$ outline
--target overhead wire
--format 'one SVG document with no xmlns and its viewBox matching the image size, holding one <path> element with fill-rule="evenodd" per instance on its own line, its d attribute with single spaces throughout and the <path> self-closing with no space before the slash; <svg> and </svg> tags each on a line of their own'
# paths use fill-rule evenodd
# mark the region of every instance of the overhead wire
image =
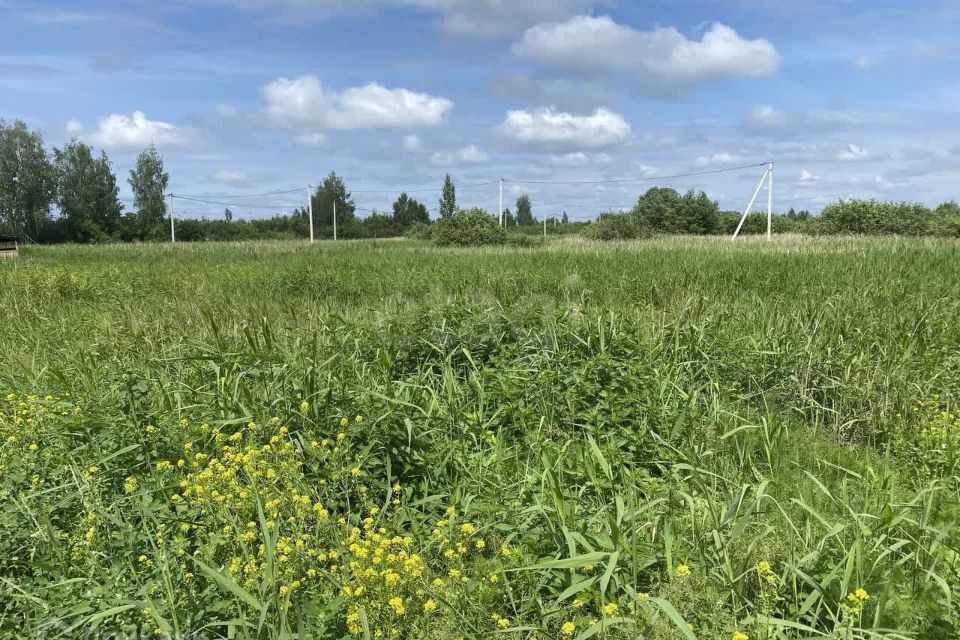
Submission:
<svg viewBox="0 0 960 640">
<path fill-rule="evenodd" d="M 251 198 L 285 194 L 297 192 L 302 192 L 310 187 L 304 186 L 293 189 L 267 192 L 256 194 L 203 194 L 199 195 L 193 194 L 170 194 L 176 197 L 189 198 L 223 198 L 228 199 Z"/>
<path fill-rule="evenodd" d="M 504 179 L 504 182 L 520 184 L 608 184 L 638 182 L 646 182 L 675 179 L 749 169 L 768 165 L 768 162 L 754 164 L 684 173 L 680 174 L 656 176 L 648 176 L 632 178 L 594 180 L 541 180 L 519 179 Z"/>
</svg>

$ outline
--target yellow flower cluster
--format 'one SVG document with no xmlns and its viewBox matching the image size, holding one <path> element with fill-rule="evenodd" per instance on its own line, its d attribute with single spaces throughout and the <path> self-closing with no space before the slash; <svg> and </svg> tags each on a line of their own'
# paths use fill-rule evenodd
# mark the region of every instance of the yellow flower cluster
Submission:
<svg viewBox="0 0 960 640">
<path fill-rule="evenodd" d="M 860 587 L 849 593 L 846 598 L 846 605 L 852 614 L 857 615 L 861 612 L 863 607 L 870 598 L 869 593 L 864 588 Z"/>
<path fill-rule="evenodd" d="M 771 585 L 775 584 L 777 580 L 777 576 L 773 571 L 770 563 L 766 560 L 762 560 L 757 563 L 757 571 L 760 579 Z"/>
</svg>

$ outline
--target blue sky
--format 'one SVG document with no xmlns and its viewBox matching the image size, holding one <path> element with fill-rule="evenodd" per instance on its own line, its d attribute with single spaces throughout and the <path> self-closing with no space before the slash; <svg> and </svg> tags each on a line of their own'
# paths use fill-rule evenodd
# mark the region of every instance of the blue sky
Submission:
<svg viewBox="0 0 960 640">
<path fill-rule="evenodd" d="M 164 156 L 175 194 L 201 194 L 214 201 L 246 204 L 232 208 L 241 215 L 267 215 L 274 206 L 300 205 L 299 193 L 250 198 L 236 196 L 306 187 L 334 169 L 345 178 L 361 208 L 386 210 L 400 190 L 412 191 L 432 208 L 445 171 L 463 186 L 506 178 L 506 204 L 523 191 L 531 194 L 536 215 L 552 215 L 565 208 L 575 219 L 632 203 L 648 185 L 704 188 L 726 208 L 743 208 L 763 170 L 758 168 L 646 182 L 587 183 L 690 173 L 776 161 L 775 206 L 815 209 L 842 195 L 934 203 L 958 197 L 960 170 L 960 5 L 954 0 L 737 0 L 524 0 L 195 0 L 88 2 L 0 0 L 0 118 L 24 120 L 55 146 L 77 137 L 107 151 L 129 197 L 125 177 L 138 151 L 153 141 Z M 459 203 L 497 209 L 496 185 L 460 189 Z M 223 205 L 177 201 L 181 214 L 217 216 Z"/>
</svg>

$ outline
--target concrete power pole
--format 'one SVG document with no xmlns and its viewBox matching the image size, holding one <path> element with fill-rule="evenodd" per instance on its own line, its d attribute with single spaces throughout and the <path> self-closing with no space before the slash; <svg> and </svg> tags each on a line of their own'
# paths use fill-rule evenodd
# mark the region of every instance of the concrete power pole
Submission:
<svg viewBox="0 0 960 640">
<path fill-rule="evenodd" d="M 767 239 L 772 240 L 772 210 L 773 188 L 773 174 L 774 166 L 772 160 L 768 165 L 768 207 L 767 230 Z"/>
<path fill-rule="evenodd" d="M 312 244 L 314 241 L 314 227 L 313 220 L 312 197 L 312 186 L 308 186 L 307 190 L 308 200 L 309 233 L 310 241 Z"/>
<path fill-rule="evenodd" d="M 170 225 L 171 243 L 175 245 L 175 224 L 174 220 L 173 197 L 173 193 L 169 194 L 170 202 L 169 210 L 170 220 Z"/>
<path fill-rule="evenodd" d="M 504 178 L 500 176 L 499 181 L 499 203 L 498 218 L 500 222 L 500 226 L 504 227 L 506 223 L 504 215 L 503 202 L 503 190 Z"/>
</svg>

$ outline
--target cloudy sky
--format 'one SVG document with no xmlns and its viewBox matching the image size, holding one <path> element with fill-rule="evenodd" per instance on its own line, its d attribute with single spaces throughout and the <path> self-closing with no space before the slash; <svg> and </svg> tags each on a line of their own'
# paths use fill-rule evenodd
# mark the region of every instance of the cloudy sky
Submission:
<svg viewBox="0 0 960 640">
<path fill-rule="evenodd" d="M 165 0 L 66 1 L 0 0 L 0 119 L 23 119 L 55 146 L 76 137 L 106 151 L 123 178 L 139 150 L 152 141 L 163 152 L 171 177 L 171 191 L 233 206 L 242 215 L 269 215 L 276 206 L 300 205 L 300 192 L 245 198 L 250 194 L 305 188 L 332 170 L 345 177 L 361 208 L 383 210 L 404 189 L 435 208 L 444 171 L 457 180 L 460 204 L 496 209 L 498 177 L 505 177 L 507 204 L 523 191 L 531 194 L 536 216 L 567 210 L 574 219 L 630 204 L 652 184 L 705 189 L 726 208 L 743 208 L 763 170 L 756 167 L 718 173 L 705 172 L 775 160 L 775 206 L 815 209 L 843 195 L 936 202 L 960 197 L 960 5 L 956 0 L 341 0 Z M 178 200 L 181 214 L 220 215 L 223 205 Z"/>
</svg>

